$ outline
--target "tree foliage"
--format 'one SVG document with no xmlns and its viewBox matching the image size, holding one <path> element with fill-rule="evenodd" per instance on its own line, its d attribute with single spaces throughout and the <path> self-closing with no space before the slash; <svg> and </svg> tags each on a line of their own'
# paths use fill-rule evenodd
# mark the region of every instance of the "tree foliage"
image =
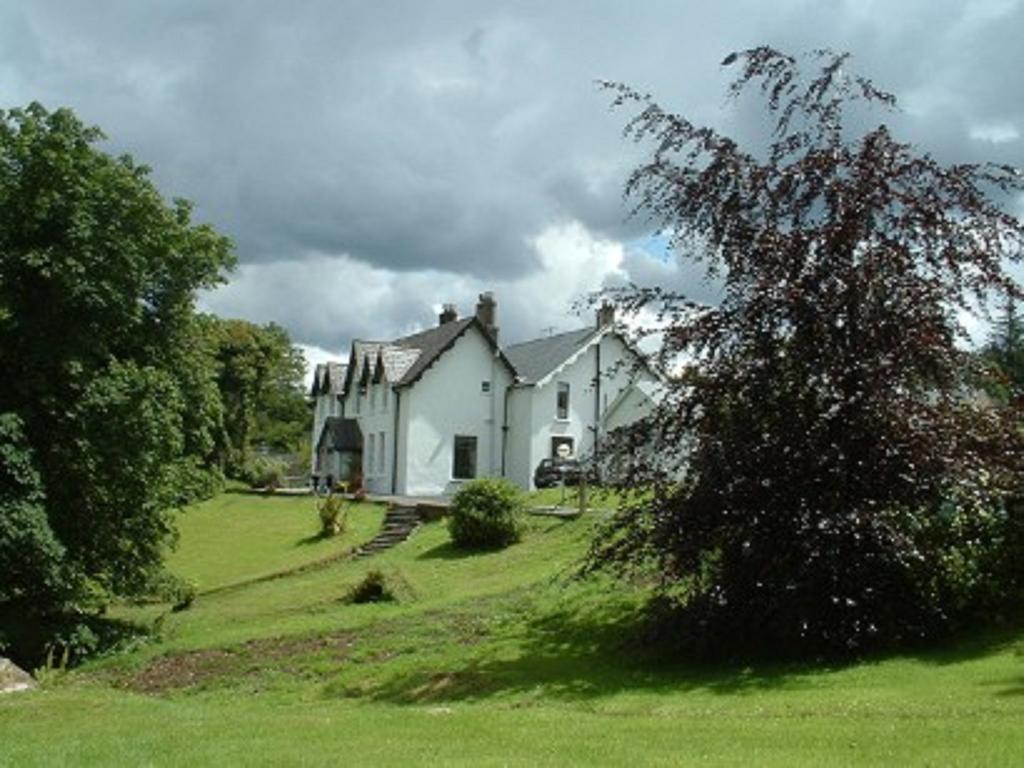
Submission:
<svg viewBox="0 0 1024 768">
<path fill-rule="evenodd" d="M 999 400 L 1024 410 L 1024 320 L 1020 316 L 1015 302 L 1011 299 L 1006 301 L 1002 310 L 995 320 L 990 338 L 983 351 L 983 358 L 994 366 L 994 376 L 989 379 L 991 385 L 989 389 Z"/>
<path fill-rule="evenodd" d="M 161 549 L 173 533 L 168 511 L 209 483 L 222 418 L 212 358 L 204 352 L 194 309 L 196 292 L 217 285 L 233 262 L 230 242 L 208 226 L 193 224 L 191 204 L 180 199 L 168 205 L 148 178 L 148 169 L 126 156 L 114 158 L 100 150 L 101 131 L 82 124 L 69 109 L 53 111 L 36 104 L 0 113 L 0 366 L 6 372 L 0 379 L 0 448 L 4 471 L 15 483 L 2 497 L 0 567 L 6 577 L 0 601 L 35 594 L 60 577 L 65 600 L 81 600 L 87 593 L 122 594 L 137 590 L 158 563 Z M 55 589 L 33 607 L 41 613 L 59 606 Z M 21 531 L 22 543 L 10 544 L 12 532 Z"/>
<path fill-rule="evenodd" d="M 224 458 L 227 470 L 232 476 L 241 477 L 253 446 L 261 446 L 279 452 L 295 451 L 308 436 L 312 417 L 306 402 L 303 381 L 305 362 L 301 351 L 293 345 L 286 330 L 272 322 L 263 326 L 242 320 L 205 316 L 203 320 L 207 341 L 216 361 L 217 371 L 216 379 L 224 414 L 225 431 Z"/>
<path fill-rule="evenodd" d="M 42 599 L 49 602 L 57 599 L 62 589 L 61 573 L 64 551 L 48 523 L 39 477 L 33 466 L 31 449 L 25 444 L 20 422 L 13 414 L 1 414 L 0 419 L 0 562 L 3 566 L 4 577 L 0 586 L 0 604 L 13 601 Z"/>
<path fill-rule="evenodd" d="M 637 109 L 625 130 L 627 137 L 653 145 L 651 158 L 633 171 L 625 188 L 638 213 L 648 215 L 671 236 L 675 250 L 704 264 L 723 286 L 721 303 L 706 307 L 665 289 L 626 288 L 614 296 L 626 312 L 650 311 L 659 319 L 649 330 L 661 337 L 660 361 L 670 369 L 686 359 L 687 369 L 672 379 L 654 415 L 615 437 L 629 471 L 623 485 L 653 487 L 653 494 L 621 509 L 592 549 L 591 564 L 634 569 L 653 565 L 659 578 L 662 629 L 683 646 L 717 652 L 846 653 L 935 635 L 1007 593 L 995 580 L 1008 524 L 1007 499 L 1020 491 L 1024 445 L 1005 413 L 979 405 L 972 391 L 977 359 L 962 350 L 958 311 L 974 312 L 994 295 L 1021 297 L 1021 289 L 1005 271 L 1006 260 L 1019 258 L 1024 229 L 992 196 L 1024 189 L 1021 172 L 1004 166 L 946 165 L 893 137 L 886 125 L 856 131 L 873 109 L 893 109 L 895 98 L 848 71 L 848 57 L 821 50 L 799 59 L 762 46 L 732 55 L 724 63 L 740 70 L 728 93 L 737 100 L 754 91 L 765 103 L 769 135 L 762 146 L 747 149 L 711 128 L 697 126 L 623 84 L 607 83 L 617 106 Z"/>
</svg>

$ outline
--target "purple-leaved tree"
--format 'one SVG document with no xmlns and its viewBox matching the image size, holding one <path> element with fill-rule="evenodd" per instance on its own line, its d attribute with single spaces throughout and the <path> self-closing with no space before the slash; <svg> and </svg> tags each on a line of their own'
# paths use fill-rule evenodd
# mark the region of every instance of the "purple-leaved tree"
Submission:
<svg viewBox="0 0 1024 768">
<path fill-rule="evenodd" d="M 820 50 L 797 58 L 764 46 L 729 55 L 723 63 L 740 69 L 728 92 L 733 98 L 752 90 L 765 102 L 770 137 L 759 151 L 744 151 L 735 140 L 669 112 L 624 84 L 606 83 L 616 106 L 634 109 L 625 136 L 652 145 L 652 154 L 630 175 L 625 194 L 670 237 L 677 252 L 699 259 L 723 285 L 721 303 L 704 307 L 668 290 L 631 287 L 612 294 L 621 309 L 658 316 L 650 329 L 661 337 L 660 361 L 670 368 L 683 358 L 652 416 L 615 436 L 606 449 L 619 454 L 623 487 L 651 490 L 620 509 L 593 546 L 589 565 L 655 572 L 659 582 L 655 627 L 682 647 L 719 653 L 805 655 L 858 652 L 935 636 L 1019 594 L 1006 546 L 1020 537 L 1014 499 L 1021 489 L 1024 444 L 1012 418 L 976 394 L 977 358 L 963 350 L 959 312 L 976 312 L 995 297 L 1024 297 L 1005 267 L 1023 251 L 1024 226 L 1001 206 L 1008 195 L 1024 190 L 1024 177 L 1018 169 L 992 165 L 946 165 L 893 137 L 886 125 L 856 131 L 863 115 L 895 108 L 895 98 L 847 70 L 848 56 Z"/>
</svg>

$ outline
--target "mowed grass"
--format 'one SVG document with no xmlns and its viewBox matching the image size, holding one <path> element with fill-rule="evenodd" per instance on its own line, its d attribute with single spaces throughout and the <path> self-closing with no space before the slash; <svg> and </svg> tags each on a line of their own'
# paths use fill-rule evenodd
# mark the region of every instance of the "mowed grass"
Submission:
<svg viewBox="0 0 1024 768">
<path fill-rule="evenodd" d="M 180 545 L 169 553 L 167 563 L 172 571 L 195 582 L 200 592 L 221 588 L 297 567 L 341 553 L 369 537 L 380 523 L 380 508 L 369 504 L 348 504 L 349 527 L 342 535 L 325 539 L 317 534 L 318 520 L 315 499 L 311 496 L 268 495 L 233 489 L 213 499 L 191 507 L 179 517 Z"/>
<path fill-rule="evenodd" d="M 468 555 L 452 549 L 443 523 L 428 524 L 396 549 L 365 561 L 340 560 L 288 576 L 201 595 L 190 610 L 171 614 L 166 607 L 119 610 L 119 616 L 156 623 L 159 635 L 146 645 L 53 678 L 38 692 L 0 699 L 0 764 L 9 765 L 524 765 L 883 765 L 1016 765 L 1024 761 L 1024 634 L 1011 628 L 986 632 L 928 651 L 841 665 L 706 666 L 653 659 L 639 650 L 634 629 L 644 592 L 605 579 L 575 579 L 577 563 L 593 533 L 595 514 L 574 520 L 528 519 L 523 542 L 503 551 Z M 226 535 L 215 513 L 186 525 L 174 565 L 181 573 L 197 573 L 217 560 L 210 541 Z M 351 605 L 344 595 L 372 569 L 380 569 L 400 599 L 389 604 Z M 280 553 L 293 546 L 297 530 L 287 530 L 276 547 L 243 526 L 222 542 L 225 563 L 245 540 Z M 305 515 L 307 536 L 316 530 L 308 499 L 279 499 Z M 223 497 L 212 503 L 254 522 L 262 520 Z M 211 570 L 212 583 L 236 583 L 242 570 L 221 578 Z M 365 513 L 369 529 L 381 519 L 378 508 Z"/>
</svg>

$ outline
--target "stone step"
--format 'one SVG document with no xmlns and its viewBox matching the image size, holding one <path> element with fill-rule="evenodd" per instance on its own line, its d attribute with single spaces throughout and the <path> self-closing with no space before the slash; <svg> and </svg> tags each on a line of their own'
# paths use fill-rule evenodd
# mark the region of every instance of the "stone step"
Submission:
<svg viewBox="0 0 1024 768">
<path fill-rule="evenodd" d="M 419 527 L 421 520 L 415 508 L 392 508 L 386 514 L 380 529 L 374 538 L 357 548 L 353 554 L 356 559 L 368 557 L 391 548 L 405 541 Z"/>
<path fill-rule="evenodd" d="M 378 532 L 391 532 L 408 533 L 416 529 L 417 526 L 413 525 L 397 524 L 383 524 Z"/>
<path fill-rule="evenodd" d="M 414 515 L 387 515 L 385 518 L 385 522 L 396 522 L 414 524 L 419 522 L 418 516 Z"/>
</svg>

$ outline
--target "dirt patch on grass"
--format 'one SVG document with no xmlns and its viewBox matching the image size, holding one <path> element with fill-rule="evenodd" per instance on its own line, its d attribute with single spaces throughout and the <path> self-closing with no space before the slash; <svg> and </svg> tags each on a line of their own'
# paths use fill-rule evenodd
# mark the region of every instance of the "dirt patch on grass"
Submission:
<svg viewBox="0 0 1024 768">
<path fill-rule="evenodd" d="M 301 665 L 284 667 L 279 662 L 286 660 L 298 660 L 304 657 L 325 657 L 338 662 L 346 660 L 355 642 L 354 634 L 344 633 L 335 635 L 321 635 L 306 637 L 283 637 L 253 640 L 226 649 L 207 649 L 167 655 L 152 660 L 139 669 L 128 672 L 115 680 L 118 686 L 141 693 L 158 694 L 205 685 L 221 679 L 250 677 L 269 671 L 297 672 Z"/>
</svg>

